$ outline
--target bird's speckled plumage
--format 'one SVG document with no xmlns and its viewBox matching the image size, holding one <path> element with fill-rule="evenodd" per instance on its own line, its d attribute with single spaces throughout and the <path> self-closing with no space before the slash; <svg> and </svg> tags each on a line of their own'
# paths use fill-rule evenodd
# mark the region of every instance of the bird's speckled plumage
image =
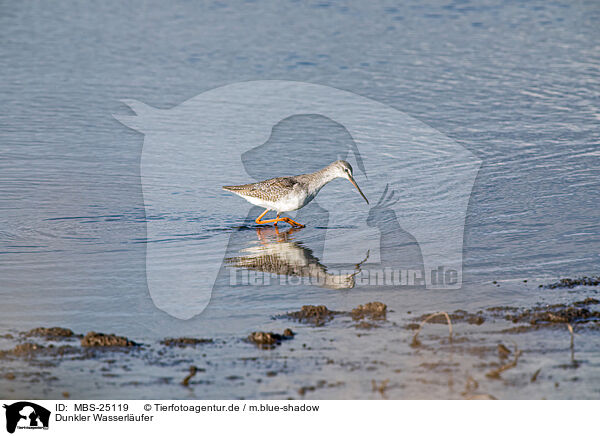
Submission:
<svg viewBox="0 0 600 436">
<path fill-rule="evenodd" d="M 291 192 L 296 184 L 298 183 L 295 179 L 295 177 L 276 177 L 278 178 L 269 179 L 264 181 L 242 185 L 227 186 L 223 186 L 224 189 L 242 196 L 254 197 L 266 201 L 275 202 L 287 193 Z"/>
</svg>

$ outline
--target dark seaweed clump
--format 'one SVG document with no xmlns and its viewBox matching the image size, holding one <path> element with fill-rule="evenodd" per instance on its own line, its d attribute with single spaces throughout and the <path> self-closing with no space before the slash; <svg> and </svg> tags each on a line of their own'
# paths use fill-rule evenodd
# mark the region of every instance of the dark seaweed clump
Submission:
<svg viewBox="0 0 600 436">
<path fill-rule="evenodd" d="M 22 358 L 27 360 L 31 359 L 35 360 L 41 356 L 46 356 L 55 358 L 76 353 L 76 348 L 66 345 L 57 347 L 53 345 L 45 346 L 31 342 L 26 342 L 17 345 L 13 348 L 8 350 L 0 350 L 0 359 L 11 358 Z"/>
<path fill-rule="evenodd" d="M 573 279 L 571 278 L 564 278 L 556 282 L 546 285 L 541 285 L 539 286 L 550 289 L 563 288 L 572 288 L 576 286 L 600 286 L 600 276 L 592 277 L 583 276 L 583 277 Z"/>
<path fill-rule="evenodd" d="M 22 334 L 27 337 L 37 336 L 38 337 L 43 337 L 47 339 L 52 339 L 67 338 L 74 337 L 75 335 L 72 330 L 66 328 L 58 327 L 52 327 L 48 328 L 42 327 L 38 327 Z"/>
<path fill-rule="evenodd" d="M 586 323 L 592 321 L 600 321 L 600 312 L 589 309 L 585 307 L 581 307 L 582 302 L 577 302 L 570 306 L 566 306 L 561 304 L 535 308 L 531 309 L 527 309 L 521 312 L 513 314 L 507 314 L 505 319 L 518 323 L 526 322 L 532 325 L 545 324 L 565 324 Z M 591 299 L 593 302 L 598 300 Z M 598 303 L 589 303 L 593 305 Z"/>
<path fill-rule="evenodd" d="M 9 350 L 4 350 L 0 352 L 0 356 L 4 357 L 8 356 L 21 357 L 29 357 L 45 349 L 45 347 L 41 345 L 29 342 L 16 345 L 13 349 Z"/>
<path fill-rule="evenodd" d="M 352 318 L 356 321 L 361 320 L 367 318 L 374 320 L 385 320 L 387 312 L 387 307 L 384 303 L 378 302 L 370 302 L 363 305 L 360 305 L 352 310 L 351 313 Z"/>
<path fill-rule="evenodd" d="M 488 308 L 484 311 L 472 313 L 462 310 L 458 310 L 449 314 L 451 322 L 464 322 L 476 325 L 482 325 L 486 320 L 503 319 L 518 324 L 527 324 L 505 330 L 504 332 L 518 333 L 561 324 L 583 324 L 593 322 L 600 324 L 600 312 L 589 306 L 600 305 L 600 300 L 593 298 L 586 299 L 567 304 L 541 305 L 525 309 L 508 306 L 497 306 Z M 427 313 L 413 320 L 422 322 L 426 319 L 429 323 L 442 324 L 448 322 L 441 312 L 437 317 Z M 421 326 L 417 321 L 405 326 L 410 330 L 419 330 Z"/>
<path fill-rule="evenodd" d="M 112 334 L 97 333 L 92 331 L 87 333 L 81 341 L 81 345 L 84 347 L 131 347 L 138 346 L 141 345 L 125 337 Z"/>
<path fill-rule="evenodd" d="M 196 338 L 182 337 L 180 338 L 169 338 L 165 339 L 160 342 L 162 345 L 169 346 L 175 346 L 180 347 L 193 346 L 202 344 L 213 343 L 213 339 Z"/>
<path fill-rule="evenodd" d="M 297 321 L 315 325 L 316 326 L 321 326 L 330 321 L 336 315 L 341 314 L 344 312 L 333 311 L 329 310 L 326 306 L 322 305 L 317 306 L 309 305 L 304 305 L 300 311 L 292 312 L 287 313 L 287 317 Z"/>
<path fill-rule="evenodd" d="M 355 308 L 350 311 L 336 311 L 328 309 L 325 305 L 308 305 L 302 306 L 301 310 L 294 312 L 288 312 L 285 316 L 296 321 L 314 325 L 315 326 L 323 326 L 337 315 L 351 316 L 354 321 L 362 321 L 354 325 L 356 328 L 367 329 L 376 328 L 380 326 L 366 321 L 366 320 L 377 321 L 386 320 L 387 312 L 387 306 L 381 302 L 369 302 Z"/>
<path fill-rule="evenodd" d="M 270 349 L 281 344 L 283 340 L 288 340 L 293 338 L 295 334 L 290 328 L 284 330 L 283 334 L 279 334 L 271 332 L 253 332 L 248 336 L 248 340 L 256 345 L 260 348 Z"/>
</svg>

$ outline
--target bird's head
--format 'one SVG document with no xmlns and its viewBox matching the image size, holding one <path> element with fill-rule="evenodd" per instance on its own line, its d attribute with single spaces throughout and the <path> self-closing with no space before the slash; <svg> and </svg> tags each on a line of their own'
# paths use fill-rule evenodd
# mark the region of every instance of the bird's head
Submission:
<svg viewBox="0 0 600 436">
<path fill-rule="evenodd" d="M 350 181 L 356 188 L 360 194 L 365 200 L 367 204 L 369 203 L 366 197 L 358 186 L 353 176 L 353 170 L 351 165 L 346 161 L 342 160 L 338 160 L 330 165 L 331 170 L 332 169 L 335 176 L 340 178 L 344 178 Z"/>
</svg>

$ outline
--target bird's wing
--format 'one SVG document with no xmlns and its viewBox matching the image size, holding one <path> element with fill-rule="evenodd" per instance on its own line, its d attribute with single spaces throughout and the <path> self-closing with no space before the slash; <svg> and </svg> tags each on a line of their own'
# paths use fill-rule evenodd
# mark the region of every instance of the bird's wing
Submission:
<svg viewBox="0 0 600 436">
<path fill-rule="evenodd" d="M 291 177 L 279 177 L 259 182 L 243 185 L 223 186 L 224 189 L 237 194 L 247 196 L 254 197 L 269 201 L 275 201 L 285 196 L 291 192 L 297 184 L 298 182 Z"/>
</svg>

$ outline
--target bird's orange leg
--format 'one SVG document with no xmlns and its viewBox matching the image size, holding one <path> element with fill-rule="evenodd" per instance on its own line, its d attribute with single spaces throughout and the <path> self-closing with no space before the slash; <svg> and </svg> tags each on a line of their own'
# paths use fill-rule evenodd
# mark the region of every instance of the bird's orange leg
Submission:
<svg viewBox="0 0 600 436">
<path fill-rule="evenodd" d="M 269 211 L 269 209 L 267 209 L 254 221 L 258 224 L 263 224 L 276 223 L 273 225 L 276 225 L 278 221 L 282 221 L 284 220 L 278 217 L 276 219 L 262 220 L 262 219 Z"/>
<path fill-rule="evenodd" d="M 278 213 L 276 218 L 275 219 L 263 220 L 262 219 L 269 211 L 269 209 L 267 209 L 254 221 L 258 224 L 265 224 L 274 223 L 274 226 L 277 226 L 277 223 L 282 221 L 287 223 L 295 227 L 302 228 L 306 227 L 305 226 L 287 217 L 280 217 L 280 214 Z"/>
<path fill-rule="evenodd" d="M 295 227 L 302 228 L 306 227 L 305 226 L 287 217 L 282 217 L 281 220 L 286 222 L 291 225 Z"/>
</svg>

